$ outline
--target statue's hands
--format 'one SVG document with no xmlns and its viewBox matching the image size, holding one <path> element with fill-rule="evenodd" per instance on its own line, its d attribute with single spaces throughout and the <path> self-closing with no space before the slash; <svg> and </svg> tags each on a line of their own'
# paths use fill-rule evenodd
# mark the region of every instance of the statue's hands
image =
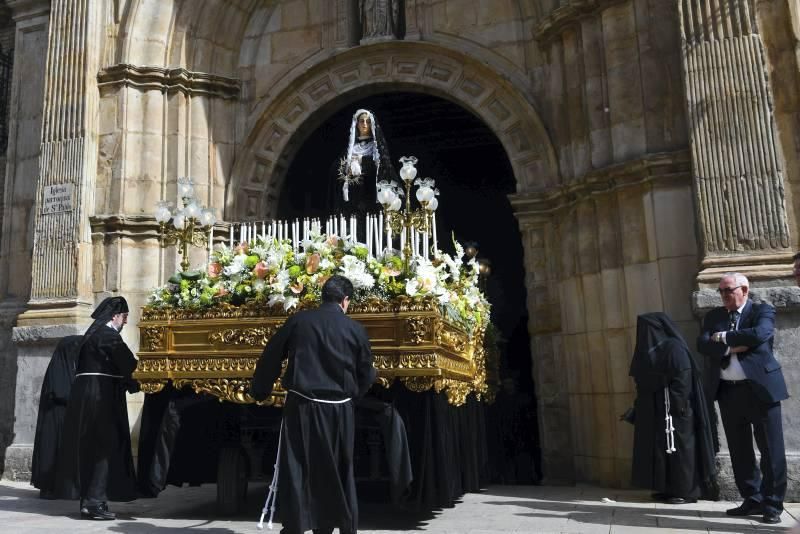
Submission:
<svg viewBox="0 0 800 534">
<path fill-rule="evenodd" d="M 355 176 L 359 176 L 362 174 L 362 170 L 360 162 L 358 159 L 355 158 L 351 161 L 350 166 L 350 170 L 352 175 Z"/>
</svg>

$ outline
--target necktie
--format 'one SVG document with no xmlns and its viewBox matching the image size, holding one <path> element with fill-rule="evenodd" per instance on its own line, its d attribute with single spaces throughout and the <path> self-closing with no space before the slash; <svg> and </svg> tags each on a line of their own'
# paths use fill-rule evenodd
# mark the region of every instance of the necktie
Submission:
<svg viewBox="0 0 800 534">
<path fill-rule="evenodd" d="M 736 330 L 737 323 L 739 315 L 739 311 L 733 311 L 729 313 L 729 320 L 728 331 L 732 331 Z M 731 355 L 727 354 L 722 357 L 721 362 L 721 368 L 726 370 L 730 363 Z"/>
</svg>

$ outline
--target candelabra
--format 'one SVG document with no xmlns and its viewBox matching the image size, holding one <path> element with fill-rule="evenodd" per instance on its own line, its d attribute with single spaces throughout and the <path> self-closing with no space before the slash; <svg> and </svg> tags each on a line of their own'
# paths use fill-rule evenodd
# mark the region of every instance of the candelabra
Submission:
<svg viewBox="0 0 800 534">
<path fill-rule="evenodd" d="M 409 276 L 412 253 L 412 230 L 421 233 L 423 237 L 423 246 L 427 256 L 428 237 L 432 232 L 432 216 L 438 205 L 437 195 L 439 191 L 434 188 L 435 180 L 428 178 L 415 179 L 417 174 L 416 164 L 418 159 L 412 156 L 400 158 L 401 168 L 399 172 L 405 186 L 405 193 L 397 184 L 383 181 L 378 184 L 377 199 L 383 208 L 386 227 L 390 233 L 401 235 L 403 243 L 402 250 L 405 274 Z M 421 208 L 412 210 L 410 197 L 412 183 L 417 186 L 416 196 Z M 406 200 L 404 206 L 402 199 L 404 195 Z"/>
<path fill-rule="evenodd" d="M 159 225 L 159 242 L 162 247 L 177 245 L 182 259 L 180 263 L 181 271 L 186 272 L 189 268 L 189 260 L 188 256 L 189 246 L 204 247 L 213 245 L 213 227 L 216 222 L 213 208 L 205 208 L 200 205 L 195 197 L 193 182 L 190 178 L 178 178 L 178 196 L 183 204 L 172 212 L 172 203 L 167 201 L 159 201 L 155 213 L 155 218 Z"/>
</svg>

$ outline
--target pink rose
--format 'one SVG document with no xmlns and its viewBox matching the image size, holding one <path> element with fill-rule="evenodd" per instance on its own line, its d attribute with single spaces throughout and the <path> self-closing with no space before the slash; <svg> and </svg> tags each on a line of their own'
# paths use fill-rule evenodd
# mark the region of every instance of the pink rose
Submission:
<svg viewBox="0 0 800 534">
<path fill-rule="evenodd" d="M 223 269 L 222 265 L 217 262 L 210 262 L 207 267 L 207 273 L 210 278 L 217 278 L 221 273 Z"/>
</svg>

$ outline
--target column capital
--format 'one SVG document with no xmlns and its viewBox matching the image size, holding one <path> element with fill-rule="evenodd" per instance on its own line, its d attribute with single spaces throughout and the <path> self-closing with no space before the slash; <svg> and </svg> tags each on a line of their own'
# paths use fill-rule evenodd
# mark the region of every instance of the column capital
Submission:
<svg viewBox="0 0 800 534">
<path fill-rule="evenodd" d="M 50 10 L 50 0 L 7 0 L 6 3 L 11 10 L 14 21 L 19 22 L 23 20 L 48 14 Z"/>
</svg>

